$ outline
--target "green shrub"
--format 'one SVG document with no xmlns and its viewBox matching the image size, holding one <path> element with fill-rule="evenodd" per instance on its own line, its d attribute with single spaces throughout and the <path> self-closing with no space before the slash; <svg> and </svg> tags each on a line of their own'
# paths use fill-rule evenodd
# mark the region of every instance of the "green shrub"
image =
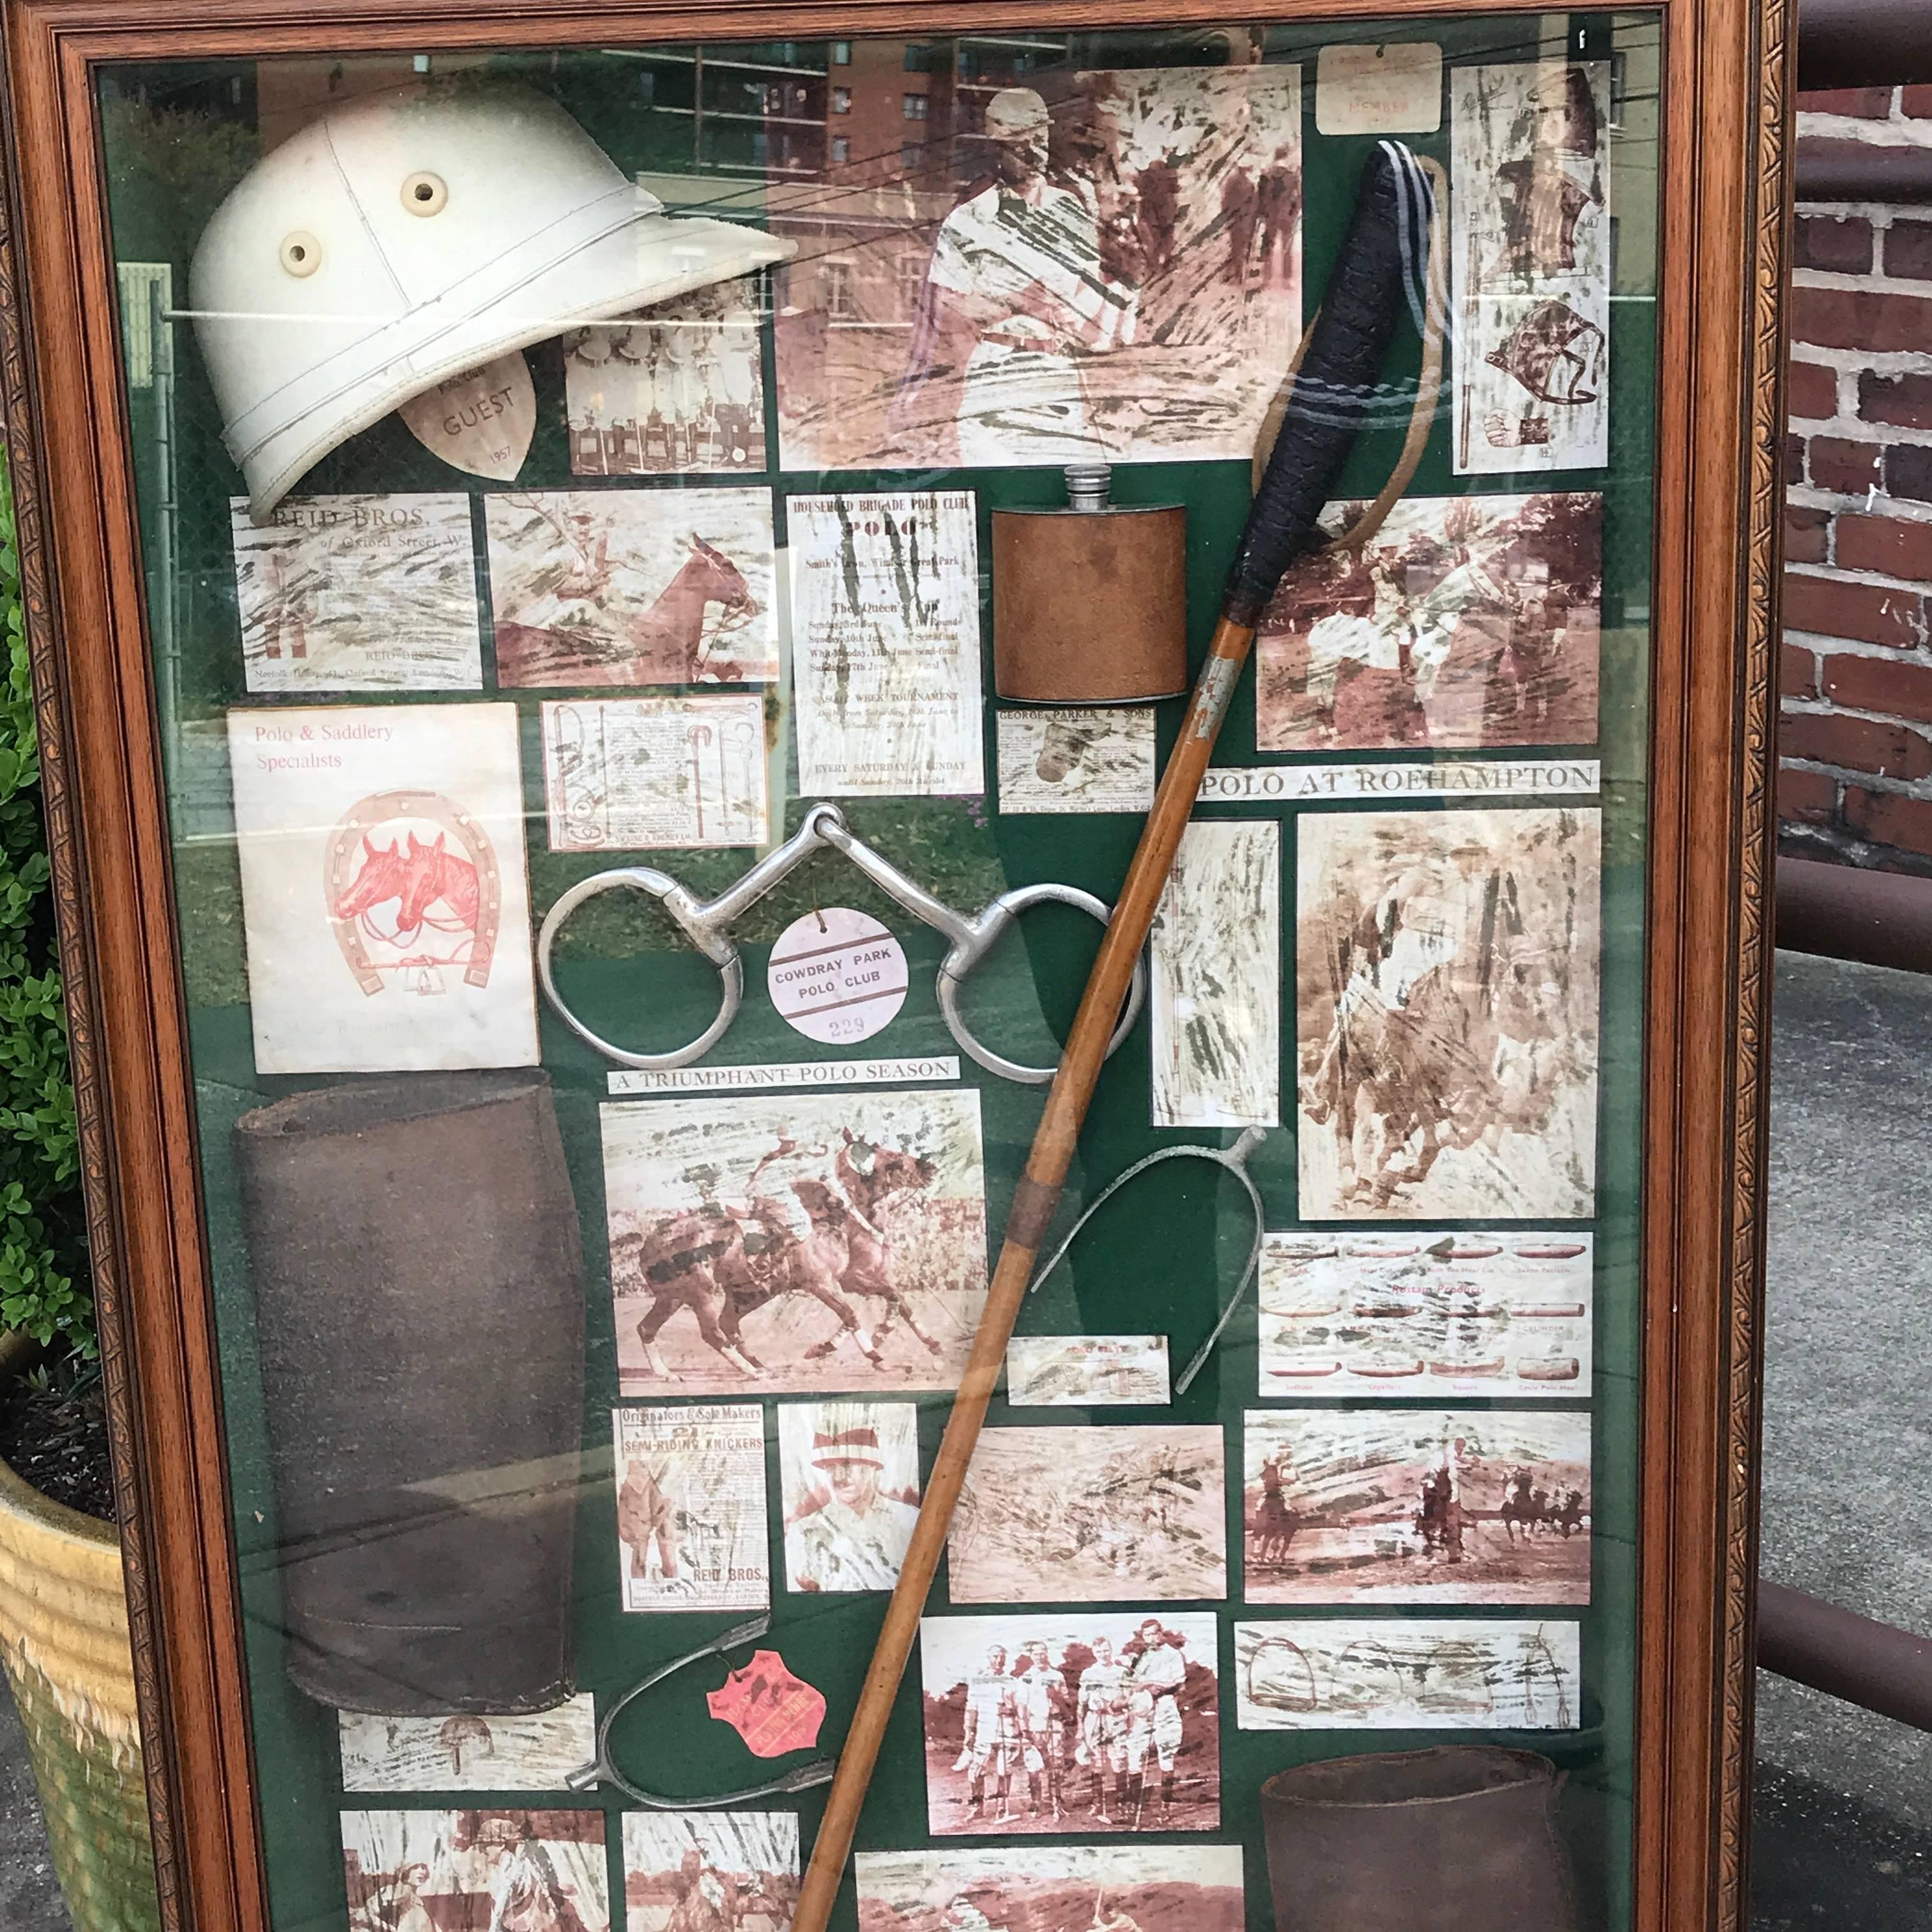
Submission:
<svg viewBox="0 0 1932 1932">
<path fill-rule="evenodd" d="M 10 481 L 0 459 L 0 623 L 4 624 L 5 678 L 0 687 L 0 1328 L 19 1330 L 74 1357 L 93 1358 L 98 1346 L 87 1274 L 76 1125 L 61 978 L 52 918 L 32 689 L 24 625 Z"/>
</svg>

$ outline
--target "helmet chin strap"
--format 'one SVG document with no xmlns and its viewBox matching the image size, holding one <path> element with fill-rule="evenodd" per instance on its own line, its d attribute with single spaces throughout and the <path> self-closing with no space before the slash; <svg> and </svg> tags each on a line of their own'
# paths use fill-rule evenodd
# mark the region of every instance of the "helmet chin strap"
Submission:
<svg viewBox="0 0 1932 1932">
<path fill-rule="evenodd" d="M 705 1645 L 664 1664 L 636 1684 L 608 1708 L 598 1728 L 596 1759 L 568 1774 L 563 1782 L 571 1790 L 587 1790 L 602 1783 L 610 1784 L 642 1806 L 662 1810 L 704 1810 L 763 1797 L 798 1792 L 830 1782 L 837 1768 L 834 1760 L 820 1757 L 767 1780 L 743 1788 L 693 1796 L 669 1796 L 646 1790 L 627 1778 L 616 1766 L 610 1753 L 610 1737 L 616 1720 L 629 1706 L 658 1684 L 692 1664 L 755 1641 L 768 1632 L 771 1620 L 768 1613 L 724 1631 Z"/>
</svg>

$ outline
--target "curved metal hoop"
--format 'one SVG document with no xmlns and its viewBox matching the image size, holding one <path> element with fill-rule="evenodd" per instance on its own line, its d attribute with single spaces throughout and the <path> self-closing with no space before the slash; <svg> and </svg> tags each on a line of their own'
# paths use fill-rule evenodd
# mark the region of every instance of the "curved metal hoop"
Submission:
<svg viewBox="0 0 1932 1932">
<path fill-rule="evenodd" d="M 838 808 L 822 802 L 808 809 L 798 830 L 712 901 L 701 902 L 670 875 L 649 867 L 613 868 L 580 880 L 560 896 L 542 922 L 536 949 L 539 982 L 552 1009 L 578 1038 L 617 1064 L 640 1070 L 668 1071 L 698 1060 L 722 1039 L 742 1005 L 743 964 L 731 928 L 748 910 L 814 851 L 828 848 L 840 852 L 897 903 L 952 942 L 938 973 L 937 992 L 942 1017 L 955 1042 L 976 1063 L 1000 1077 L 1023 1084 L 1047 1084 L 1058 1068 L 1030 1066 L 1008 1059 L 982 1043 L 968 1028 L 959 1007 L 959 989 L 1023 912 L 1042 903 L 1064 903 L 1107 924 L 1112 909 L 1082 888 L 1052 882 L 1011 888 L 970 918 L 948 908 L 852 832 Z M 570 916 L 591 898 L 616 889 L 637 891 L 658 901 L 694 946 L 718 968 L 722 984 L 718 1012 L 702 1034 L 682 1046 L 654 1054 L 626 1049 L 601 1036 L 568 1007 L 556 985 L 552 959 L 556 938 Z M 1110 1056 L 1131 1030 L 1144 1003 L 1148 974 L 1144 958 L 1137 960 L 1130 994 L 1108 1049 Z"/>
<path fill-rule="evenodd" d="M 837 1769 L 835 1760 L 820 1757 L 767 1780 L 738 1790 L 690 1797 L 670 1797 L 639 1786 L 617 1768 L 611 1754 L 610 1741 L 612 1729 L 626 1708 L 658 1684 L 695 1663 L 754 1641 L 768 1632 L 771 1620 L 769 1613 L 727 1630 L 708 1643 L 664 1664 L 628 1690 L 606 1710 L 597 1730 L 596 1759 L 566 1775 L 564 1784 L 572 1790 L 587 1790 L 603 1782 L 610 1784 L 642 1806 L 662 1810 L 694 1810 L 712 1809 L 762 1797 L 798 1792 L 830 1782 Z"/>
</svg>

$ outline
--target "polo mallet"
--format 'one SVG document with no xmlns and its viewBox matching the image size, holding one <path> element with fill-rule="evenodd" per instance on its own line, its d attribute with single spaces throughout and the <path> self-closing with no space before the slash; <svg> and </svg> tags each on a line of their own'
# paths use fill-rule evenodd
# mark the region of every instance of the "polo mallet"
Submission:
<svg viewBox="0 0 1932 1932">
<path fill-rule="evenodd" d="M 1015 1196 L 984 1310 L 837 1768 L 792 1923 L 793 1932 L 826 1932 L 865 1797 L 959 1495 L 1038 1254 L 1054 1216 L 1091 1096 L 1227 708 L 1264 609 L 1289 564 L 1308 547 L 1333 483 L 1363 428 L 1388 417 L 1393 396 L 1378 381 L 1405 308 L 1431 337 L 1424 308 L 1440 292 L 1426 286 L 1422 266 L 1436 210 L 1424 166 L 1402 145 L 1384 142 L 1364 166 L 1354 212 L 1323 304 L 1305 337 L 1278 434 L 1251 509 L 1207 658 L 1095 961 Z M 1420 393 L 1399 398 L 1412 426 L 1404 464 L 1412 472 L 1434 408 L 1436 383 L 1426 367 Z M 1385 509 L 1400 482 L 1377 501 Z M 1430 362 L 1439 380 L 1439 342 Z"/>
</svg>

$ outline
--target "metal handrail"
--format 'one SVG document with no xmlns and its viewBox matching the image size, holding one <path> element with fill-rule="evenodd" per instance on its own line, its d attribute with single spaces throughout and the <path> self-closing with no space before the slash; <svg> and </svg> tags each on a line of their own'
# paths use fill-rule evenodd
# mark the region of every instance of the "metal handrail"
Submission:
<svg viewBox="0 0 1932 1932">
<path fill-rule="evenodd" d="M 1920 1730 L 1932 1731 L 1932 1640 L 1835 1606 L 1802 1592 L 1760 1578 L 1758 1591 L 1756 1660 L 1760 1667 Z"/>
<path fill-rule="evenodd" d="M 1776 869 L 1776 944 L 1782 949 L 1916 972 L 1932 972 L 1932 878 L 1790 856 L 1780 856 Z"/>
</svg>

